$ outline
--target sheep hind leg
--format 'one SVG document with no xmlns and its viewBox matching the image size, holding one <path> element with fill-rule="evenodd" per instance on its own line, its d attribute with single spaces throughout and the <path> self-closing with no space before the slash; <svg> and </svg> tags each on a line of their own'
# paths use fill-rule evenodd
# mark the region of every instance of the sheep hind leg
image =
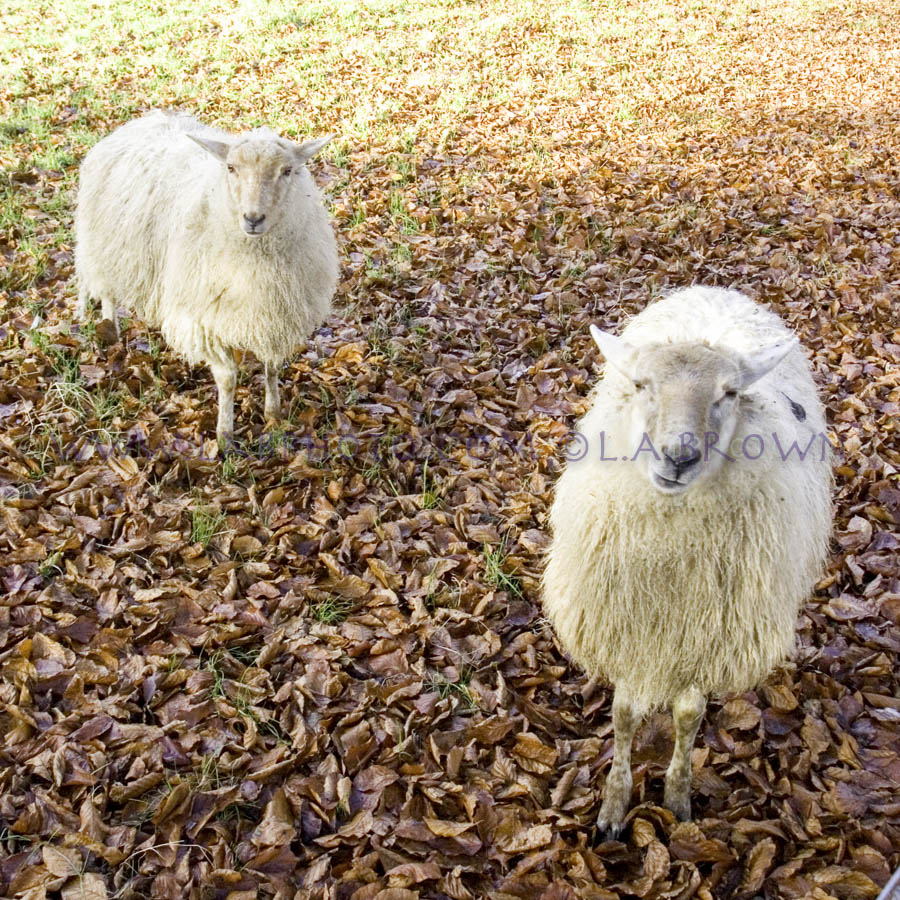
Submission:
<svg viewBox="0 0 900 900">
<path fill-rule="evenodd" d="M 80 321 L 85 321 L 87 314 L 87 309 L 89 301 L 89 293 L 87 289 L 83 284 L 79 283 L 78 290 L 78 295 L 75 310 L 77 317 Z"/>
<path fill-rule="evenodd" d="M 672 707 L 675 732 L 675 746 L 665 780 L 664 803 L 681 821 L 688 821 L 691 816 L 690 792 L 691 786 L 691 752 L 706 709 L 706 698 L 697 688 L 691 687 L 677 696 Z"/>
<path fill-rule="evenodd" d="M 606 780 L 603 803 L 597 821 L 597 829 L 613 838 L 617 837 L 622 830 L 624 818 L 630 804 L 632 787 L 631 754 L 633 738 L 642 717 L 639 712 L 626 696 L 616 691 L 613 702 L 614 752 L 612 764 Z"/>
<path fill-rule="evenodd" d="M 218 413 L 216 434 L 220 445 L 226 448 L 233 439 L 234 423 L 234 407 L 235 389 L 237 378 L 237 366 L 233 358 L 227 354 L 220 359 L 209 364 L 218 389 Z"/>
<path fill-rule="evenodd" d="M 273 363 L 266 362 L 264 365 L 265 377 L 265 401 L 264 412 L 266 420 L 280 420 L 281 412 L 278 377 L 278 367 Z"/>
</svg>

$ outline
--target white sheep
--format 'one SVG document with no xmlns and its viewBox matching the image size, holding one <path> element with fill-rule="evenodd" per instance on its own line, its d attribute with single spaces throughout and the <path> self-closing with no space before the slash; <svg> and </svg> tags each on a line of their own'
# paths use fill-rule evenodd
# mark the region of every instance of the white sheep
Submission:
<svg viewBox="0 0 900 900">
<path fill-rule="evenodd" d="M 233 350 L 251 351 L 265 366 L 265 415 L 274 419 L 280 415 L 277 368 L 328 315 L 337 279 L 337 251 L 331 224 L 305 163 L 328 143 L 331 137 L 294 143 L 265 128 L 234 136 L 206 127 L 190 116 L 154 111 L 117 129 L 94 146 L 82 162 L 75 225 L 79 313 L 84 316 L 89 296 L 100 300 L 104 317 L 116 323 L 116 306 L 119 302 L 162 331 L 166 340 L 192 364 L 208 363 L 215 379 L 219 400 L 217 434 L 220 440 L 231 437 L 237 368 Z"/>
<path fill-rule="evenodd" d="M 823 411 L 804 354 L 779 317 L 736 291 L 696 287 L 673 293 L 639 313 L 618 337 L 591 329 L 607 363 L 558 484 L 551 514 L 553 537 L 544 579 L 543 606 L 564 647 L 587 672 L 604 676 L 615 685 L 613 707 L 614 753 L 597 825 L 617 836 L 631 796 L 630 754 L 633 735 L 642 718 L 653 709 L 672 706 L 676 739 L 665 782 L 665 804 L 684 820 L 690 818 L 691 750 L 710 694 L 738 692 L 756 687 L 793 649 L 797 613 L 822 569 L 831 530 L 831 467 Z"/>
</svg>

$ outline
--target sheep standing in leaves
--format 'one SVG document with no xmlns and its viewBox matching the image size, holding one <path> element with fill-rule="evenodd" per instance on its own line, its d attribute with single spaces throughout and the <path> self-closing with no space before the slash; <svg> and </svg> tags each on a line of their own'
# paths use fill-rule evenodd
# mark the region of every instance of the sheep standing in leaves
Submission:
<svg viewBox="0 0 900 900">
<path fill-rule="evenodd" d="M 592 407 L 578 426 L 584 458 L 569 463 L 559 481 L 551 514 L 553 538 L 544 580 L 544 608 L 565 648 L 586 671 L 606 676 L 613 684 L 614 754 L 597 826 L 618 835 L 631 799 L 631 742 L 641 719 L 653 709 L 672 707 L 676 745 L 665 777 L 665 804 L 682 819 L 690 818 L 691 750 L 710 695 L 752 689 L 793 649 L 797 613 L 821 572 L 831 531 L 831 470 L 823 410 L 802 350 L 777 316 L 736 291 L 693 287 L 674 293 L 635 316 L 619 338 L 591 328 L 606 361 L 604 376 L 592 395 Z"/>
<path fill-rule="evenodd" d="M 337 251 L 330 221 L 306 164 L 331 138 L 294 143 L 262 128 L 235 137 L 205 126 L 189 116 L 155 111 L 116 130 L 90 149 L 82 164 L 75 225 L 79 310 L 83 317 L 89 296 L 100 300 L 104 317 L 116 322 L 116 303 L 121 303 L 161 330 L 166 340 L 192 364 L 208 362 L 219 392 L 217 434 L 221 441 L 231 437 L 237 368 L 233 350 L 250 351 L 265 364 L 265 416 L 276 419 L 280 414 L 277 368 L 328 315 L 337 279 Z"/>
</svg>

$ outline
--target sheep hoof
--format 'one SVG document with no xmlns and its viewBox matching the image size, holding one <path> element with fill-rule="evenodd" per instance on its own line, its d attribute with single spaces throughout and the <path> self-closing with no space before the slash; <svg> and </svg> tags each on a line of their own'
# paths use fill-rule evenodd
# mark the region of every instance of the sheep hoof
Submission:
<svg viewBox="0 0 900 900">
<path fill-rule="evenodd" d="M 108 319 L 102 319 L 97 323 L 96 334 L 99 343 L 104 346 L 113 344 L 119 341 L 120 335 L 117 323 Z"/>
<path fill-rule="evenodd" d="M 608 839 L 617 839 L 624 827 L 624 820 L 627 812 L 630 795 L 630 790 L 627 792 L 623 791 L 619 797 L 614 793 L 607 795 L 601 807 L 597 821 L 598 831 L 606 835 Z"/>
<path fill-rule="evenodd" d="M 220 453 L 224 456 L 228 454 L 236 449 L 233 432 L 217 432 L 217 442 Z"/>
<path fill-rule="evenodd" d="M 605 819 L 602 812 L 598 817 L 596 825 L 598 832 L 603 836 L 604 840 L 617 840 L 624 827 L 624 822 L 611 822 Z"/>
<path fill-rule="evenodd" d="M 664 805 L 674 813 L 678 820 L 683 821 L 690 821 L 691 817 L 691 805 L 689 796 L 682 796 L 670 795 L 667 793 L 664 797 Z"/>
</svg>

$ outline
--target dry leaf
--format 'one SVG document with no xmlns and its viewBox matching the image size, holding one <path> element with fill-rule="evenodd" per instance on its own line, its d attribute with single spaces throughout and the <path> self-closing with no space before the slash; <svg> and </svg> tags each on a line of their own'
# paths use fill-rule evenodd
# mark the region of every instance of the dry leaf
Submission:
<svg viewBox="0 0 900 900">
<path fill-rule="evenodd" d="M 135 16 L 116 0 L 100 18 L 91 5 L 5 1 L 0 100 L 0 682 L 4 765 L 0 897 L 254 897 L 258 896 L 515 898 L 710 897 L 873 898 L 900 863 L 897 660 L 900 649 L 900 339 L 897 290 L 900 278 L 900 79 L 895 78 L 900 21 L 888 4 L 681 4 L 675 17 L 642 0 L 595 9 L 583 3 L 355 4 L 353 10 L 200 5 L 191 23 L 167 9 Z M 657 297 L 690 283 L 738 287 L 784 318 L 811 361 L 835 452 L 835 535 L 817 588 L 797 616 L 797 656 L 750 692 L 711 700 L 692 753 L 691 824 L 659 806 L 673 739 L 670 713 L 653 714 L 636 737 L 632 763 L 636 809 L 616 842 L 594 832 L 613 743 L 610 686 L 563 654 L 539 607 L 553 491 L 602 363 L 588 333 L 591 323 L 614 332 Z M 266 426 L 262 362 L 240 350 L 233 446 L 215 441 L 217 390 L 208 367 L 190 365 L 119 296 L 121 336 L 99 308 L 79 318 L 72 226 L 81 163 L 90 145 L 144 108 L 180 108 L 233 132 L 265 123 L 287 135 L 340 135 L 306 166 L 321 190 L 339 243 L 340 280 L 331 313 L 279 368 L 283 421 Z"/>
<path fill-rule="evenodd" d="M 61 900 L 106 900 L 109 896 L 103 877 L 96 873 L 88 872 L 76 878 L 71 879 L 61 890 Z"/>
</svg>

